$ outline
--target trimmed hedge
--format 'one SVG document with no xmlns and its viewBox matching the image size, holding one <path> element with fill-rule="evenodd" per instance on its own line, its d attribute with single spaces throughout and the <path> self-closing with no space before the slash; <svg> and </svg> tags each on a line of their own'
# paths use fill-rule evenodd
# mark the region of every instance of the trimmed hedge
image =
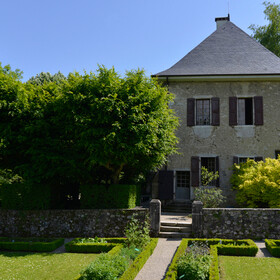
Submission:
<svg viewBox="0 0 280 280">
<path fill-rule="evenodd" d="M 64 244 L 64 240 L 63 238 L 57 239 L 47 240 L 49 239 L 40 239 L 42 240 L 41 242 L 39 238 L 33 238 L 35 239 L 29 238 L 23 238 L 19 239 L 15 238 L 16 239 L 8 238 L 0 238 L 0 250 L 19 251 L 43 252 L 49 252 L 53 251 Z"/>
<path fill-rule="evenodd" d="M 120 280 L 133 280 L 137 275 L 146 262 L 153 252 L 158 242 L 158 238 L 152 238 L 149 244 L 146 245 L 143 250 L 137 257 L 124 273 L 119 279 Z M 119 253 L 123 246 L 122 244 L 115 244 L 115 247 L 106 254 L 115 255 Z M 78 280 L 82 279 L 82 275 L 78 275 L 74 280 Z M 107 240 L 109 239 L 108 237 Z M 118 238 L 121 239 L 123 238 Z"/>
<path fill-rule="evenodd" d="M 184 254 L 188 246 L 195 242 L 207 243 L 210 247 L 210 253 L 213 258 L 211 263 L 209 280 L 218 280 L 219 278 L 218 259 L 218 255 L 241 256 L 255 256 L 258 251 L 258 247 L 253 241 L 249 239 L 243 240 L 221 239 L 182 239 L 181 243 L 176 252 L 171 263 L 164 279 L 167 280 L 177 280 L 177 262 L 180 257 Z"/>
<path fill-rule="evenodd" d="M 139 200 L 139 186 L 133 185 L 128 185 L 114 184 L 109 186 L 103 185 L 84 185 L 80 187 L 81 197 L 81 209 L 121 209 L 134 208 Z"/>
<path fill-rule="evenodd" d="M 269 239 L 265 239 L 265 243 L 266 247 L 271 254 L 272 256 L 276 257 L 280 257 L 280 240 Z"/>
<path fill-rule="evenodd" d="M 132 280 L 135 278 L 146 262 L 152 254 L 158 242 L 158 238 L 152 238 L 149 244 L 148 243 L 140 254 L 133 262 L 129 267 L 119 279 L 120 280 Z"/>
</svg>

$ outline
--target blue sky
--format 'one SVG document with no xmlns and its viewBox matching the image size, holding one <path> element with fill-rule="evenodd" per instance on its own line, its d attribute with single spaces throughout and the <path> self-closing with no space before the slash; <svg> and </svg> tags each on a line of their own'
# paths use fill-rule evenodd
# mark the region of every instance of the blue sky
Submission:
<svg viewBox="0 0 280 280">
<path fill-rule="evenodd" d="M 13 69 L 18 68 L 24 72 L 24 81 L 41 72 L 49 72 L 53 74 L 59 71 L 66 75 L 70 72 L 96 71 L 97 64 L 103 64 L 109 68 L 114 66 L 117 71 L 122 74 L 127 70 L 139 68 L 145 69 L 147 75 L 154 74 L 169 68 L 214 31 L 216 27 L 214 18 L 227 16 L 228 10 L 228 0 L 112 0 L 50 0 L 46 1 L 30 0 L 2 0 L 0 23 L 1 29 L 0 60 L 3 65 L 10 64 Z M 251 34 L 247 27 L 251 24 L 263 25 L 267 23 L 263 13 L 263 0 L 229 0 L 231 21 L 250 35 Z"/>
</svg>

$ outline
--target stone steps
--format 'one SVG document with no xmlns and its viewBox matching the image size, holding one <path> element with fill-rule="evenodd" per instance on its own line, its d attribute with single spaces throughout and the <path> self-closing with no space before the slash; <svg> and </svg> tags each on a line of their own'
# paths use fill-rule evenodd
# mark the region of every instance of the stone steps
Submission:
<svg viewBox="0 0 280 280">
<path fill-rule="evenodd" d="M 187 238 L 191 236 L 192 232 L 192 224 L 187 223 L 173 222 L 161 222 L 159 237 L 164 238 Z"/>
</svg>

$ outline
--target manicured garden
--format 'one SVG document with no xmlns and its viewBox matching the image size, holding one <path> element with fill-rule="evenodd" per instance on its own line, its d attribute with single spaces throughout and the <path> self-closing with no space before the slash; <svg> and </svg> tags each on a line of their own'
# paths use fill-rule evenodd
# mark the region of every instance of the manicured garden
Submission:
<svg viewBox="0 0 280 280">
<path fill-rule="evenodd" d="M 280 259 L 276 258 L 254 258 L 258 251 L 257 245 L 251 239 L 240 240 L 218 239 L 183 239 L 170 265 L 166 275 L 165 280 L 174 280 L 178 279 L 193 280 L 219 280 L 217 279 L 225 280 L 242 279 L 246 280 L 255 279 L 253 280 L 264 279 L 276 280 L 280 279 Z M 266 240 L 266 246 L 270 252 L 273 252 L 274 257 L 279 251 L 280 240 Z"/>
</svg>

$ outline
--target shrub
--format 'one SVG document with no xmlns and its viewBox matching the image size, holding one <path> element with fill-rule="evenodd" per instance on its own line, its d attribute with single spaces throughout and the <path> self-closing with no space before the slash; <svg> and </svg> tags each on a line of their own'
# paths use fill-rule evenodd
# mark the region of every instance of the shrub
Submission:
<svg viewBox="0 0 280 280">
<path fill-rule="evenodd" d="M 260 161 L 256 162 L 252 160 L 248 160 L 246 163 L 242 163 L 239 165 L 234 165 L 233 169 L 234 169 L 231 181 L 233 189 L 237 190 L 236 200 L 241 206 L 250 207 L 261 207 L 280 208 L 280 158 L 276 159 L 266 158 L 265 161 Z"/>
<path fill-rule="evenodd" d="M 189 248 L 188 246 L 186 253 L 178 259 L 177 267 L 177 271 L 179 279 L 188 280 L 205 280 L 209 278 L 209 272 L 211 260 L 211 257 L 209 253 L 209 248 L 205 244 L 198 244 L 194 242 Z"/>
<path fill-rule="evenodd" d="M 119 278 L 124 272 L 127 268 L 129 264 L 129 259 L 124 256 L 120 254 L 114 255 L 113 256 L 106 254 L 102 254 L 83 271 L 81 276 L 80 279 L 85 280 L 89 280 L 93 279 L 98 280 L 114 280 Z"/>
<path fill-rule="evenodd" d="M 59 247 L 64 244 L 64 239 L 53 239 L 31 238 L 20 238 L 22 239 L 16 238 L 15 239 L 9 238 L 0 238 L 0 250 L 19 251 L 43 252 L 49 252 L 53 251 Z"/>
<path fill-rule="evenodd" d="M 276 257 L 280 257 L 280 240 L 265 239 L 265 241 L 266 247 L 271 254 L 272 256 Z"/>
<path fill-rule="evenodd" d="M 135 218 L 137 216 L 133 215 L 130 222 L 127 225 L 125 229 L 125 234 L 126 238 L 127 238 L 125 242 L 128 247 L 133 246 L 137 248 L 142 248 L 150 242 L 150 238 L 149 234 L 150 230 L 150 224 L 147 217 L 146 218 L 143 225 L 139 220 Z"/>
<path fill-rule="evenodd" d="M 202 186 L 204 187 L 199 187 L 194 189 L 194 192 L 195 200 L 201 201 L 203 203 L 203 207 L 206 208 L 216 208 L 220 207 L 223 202 L 225 199 L 225 198 L 222 194 L 222 190 L 218 188 L 214 187 L 208 188 L 210 187 Z"/>
<path fill-rule="evenodd" d="M 80 187 L 81 197 L 81 209 L 115 209 L 130 208 L 134 208 L 136 205 L 139 189 L 139 187 L 134 185 L 126 185 L 117 184 L 113 185 L 84 185 Z"/>
</svg>

